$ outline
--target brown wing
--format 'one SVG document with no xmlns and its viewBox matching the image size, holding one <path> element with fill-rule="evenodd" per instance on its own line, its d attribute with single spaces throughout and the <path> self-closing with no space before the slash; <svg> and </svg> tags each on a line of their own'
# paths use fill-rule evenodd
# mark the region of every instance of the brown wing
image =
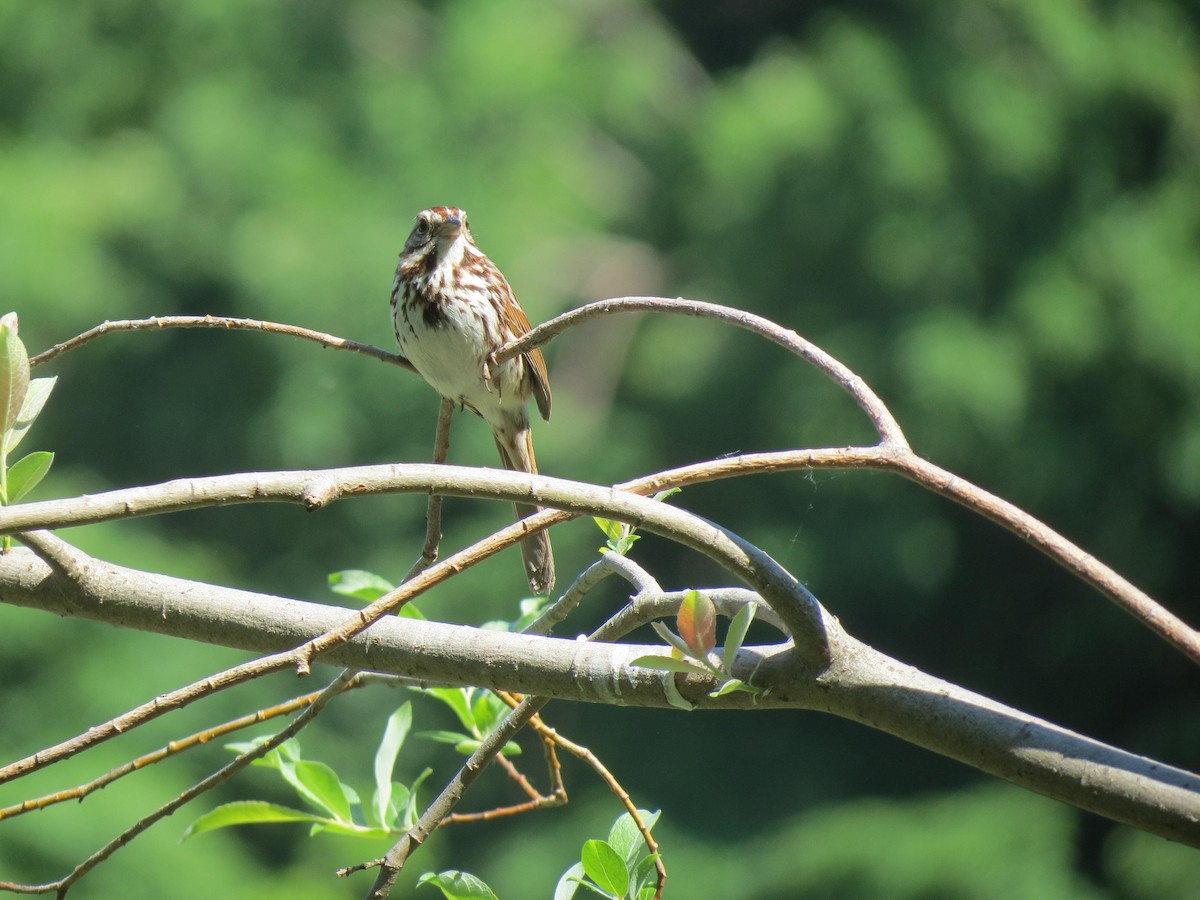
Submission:
<svg viewBox="0 0 1200 900">
<path fill-rule="evenodd" d="M 521 355 L 527 371 L 530 375 L 534 396 L 540 413 L 545 420 L 549 421 L 551 413 L 551 404 L 552 400 L 547 365 L 542 351 L 537 347 Z M 516 339 L 531 331 L 529 319 L 517 302 L 509 287 L 509 296 L 511 303 L 505 305 L 506 323 Z"/>
</svg>

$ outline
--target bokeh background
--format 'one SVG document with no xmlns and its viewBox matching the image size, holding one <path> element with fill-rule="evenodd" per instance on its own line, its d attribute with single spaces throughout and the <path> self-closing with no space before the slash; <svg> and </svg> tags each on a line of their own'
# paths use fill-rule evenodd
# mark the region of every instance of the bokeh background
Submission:
<svg viewBox="0 0 1200 900">
<path fill-rule="evenodd" d="M 34 352 L 107 319 L 208 312 L 289 322 L 391 347 L 387 300 L 396 255 L 418 209 L 440 203 L 468 208 L 479 243 L 503 268 L 535 323 L 591 299 L 628 294 L 680 295 L 743 307 L 800 330 L 860 372 L 893 407 L 918 451 L 1039 515 L 1195 623 L 1200 612 L 1200 13 L 1194 4 L 1124 0 L 995 0 L 909 4 L 614 0 L 297 2 L 0 1 L 0 306 L 20 313 L 23 339 Z M 1184 898 L 1200 885 L 1200 855 L 1044 800 L 861 727 L 808 713 L 677 714 L 557 705 L 548 718 L 604 758 L 641 806 L 665 810 L 659 829 L 675 897 Z M 695 487 L 675 500 L 751 538 L 805 580 L 854 633 L 906 661 L 1087 734 L 1182 766 L 1200 767 L 1198 674 L 1166 645 L 1008 534 L 889 476 L 819 473 Z M 60 385 L 26 444 L 58 453 L 39 499 L 207 473 L 427 459 L 438 400 L 418 378 L 367 359 L 256 334 L 175 331 L 106 337 L 53 363 Z M 627 316 L 580 328 L 548 347 L 556 412 L 535 430 L 543 471 L 602 483 L 735 451 L 857 443 L 872 437 L 854 404 L 782 351 L 702 321 Z M 119 563 L 328 603 L 327 573 L 357 566 L 399 579 L 420 547 L 423 500 L 392 497 L 340 504 L 315 516 L 290 508 L 231 508 L 73 531 L 67 539 Z M 0 606 L 0 758 L 21 756 L 243 655 Z M 241 797 L 292 800 L 258 769 L 124 849 L 80 886 L 84 897 L 360 897 L 367 881 L 330 874 L 384 849 L 286 826 L 218 832 L 178 845 L 184 824 L 213 802 Z M 455 866 L 481 874 L 506 898 L 547 896 L 586 838 L 602 836 L 619 809 L 585 768 L 567 761 L 570 808 L 437 834 L 410 873 Z M 0 879 L 49 879 L 227 757 L 215 746 L 146 772 L 87 800 L 2 825 Z M 43 776 L 0 789 L 2 804 L 88 778 L 168 738 L 310 688 L 287 676 L 222 696 Z M 369 793 L 371 752 L 399 695 L 363 693 L 330 710 L 304 744 Z M 464 623 L 511 615 L 523 584 L 516 556 L 499 558 L 424 601 L 427 614 Z M 648 537 L 637 556 L 669 587 L 713 584 L 713 568 Z M 508 520 L 507 505 L 449 502 L 446 548 L 458 547 Z M 561 582 L 594 559 L 600 532 L 580 521 L 555 532 Z M 494 448 L 479 421 L 458 418 L 452 461 L 492 465 Z M 455 761 L 446 748 L 414 740 L 400 775 Z M 513 796 L 498 778 L 469 798 L 472 809 Z M 417 728 L 449 727 L 439 711 L 418 706 Z M 621 601 L 616 589 L 593 599 L 595 619 Z"/>
</svg>

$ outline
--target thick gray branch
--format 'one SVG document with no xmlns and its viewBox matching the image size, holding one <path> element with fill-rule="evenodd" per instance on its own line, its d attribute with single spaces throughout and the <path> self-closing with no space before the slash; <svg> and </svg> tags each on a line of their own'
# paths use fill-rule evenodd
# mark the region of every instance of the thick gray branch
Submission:
<svg viewBox="0 0 1200 900">
<path fill-rule="evenodd" d="M 1083 737 L 897 662 L 850 637 L 831 618 L 824 621 L 832 655 L 831 666 L 815 678 L 786 645 L 743 650 L 735 673 L 771 691 L 764 699 L 736 693 L 712 700 L 703 681 L 679 678 L 681 692 L 700 707 L 798 708 L 824 711 L 868 725 L 1048 796 L 1181 842 L 1200 847 L 1200 777 Z M 430 681 L 480 685 L 570 700 L 668 708 L 662 674 L 629 666 L 635 656 L 666 651 L 661 647 L 606 644 L 512 634 L 390 617 L 320 658 L 324 662 L 409 676 Z M 24 548 L 0 557 L 0 601 L 263 653 L 285 650 L 309 640 L 354 612 L 145 573 L 93 560 L 87 566 L 83 587 Z"/>
</svg>

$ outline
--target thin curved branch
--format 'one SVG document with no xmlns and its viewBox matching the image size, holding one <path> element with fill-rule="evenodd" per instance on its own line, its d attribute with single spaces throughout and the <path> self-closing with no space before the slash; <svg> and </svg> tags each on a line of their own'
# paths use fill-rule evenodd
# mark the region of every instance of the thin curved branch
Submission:
<svg viewBox="0 0 1200 900">
<path fill-rule="evenodd" d="M 802 357 L 850 394 L 871 421 L 883 443 L 890 446 L 907 448 L 908 443 L 899 424 L 883 402 L 862 378 L 838 360 L 797 333 L 760 316 L 741 310 L 712 303 L 681 298 L 639 297 L 626 297 L 597 301 L 569 311 L 534 328 L 519 339 L 504 346 L 495 354 L 496 360 L 500 362 L 545 343 L 570 327 L 601 316 L 632 312 L 657 312 L 715 319 L 750 331 Z"/>
<path fill-rule="evenodd" d="M 140 319 L 107 321 L 31 357 L 28 364 L 33 367 L 46 363 L 93 340 L 108 334 L 124 332 L 160 330 L 171 328 L 210 328 L 226 330 L 245 330 L 286 335 L 315 342 L 327 348 L 347 350 L 378 359 L 415 372 L 415 367 L 403 356 L 363 343 L 294 325 L 244 318 L 205 315 L 201 316 L 165 316 Z"/>
<path fill-rule="evenodd" d="M 1002 498 L 908 451 L 881 446 L 751 453 L 676 468 L 658 473 L 639 483 L 637 488 L 652 492 L 671 486 L 682 486 L 757 473 L 772 473 L 793 470 L 862 468 L 894 472 L 989 519 L 1031 545 L 1117 605 L 1195 663 L 1200 665 L 1200 633 L 1121 575 L 1035 517 Z"/>
</svg>

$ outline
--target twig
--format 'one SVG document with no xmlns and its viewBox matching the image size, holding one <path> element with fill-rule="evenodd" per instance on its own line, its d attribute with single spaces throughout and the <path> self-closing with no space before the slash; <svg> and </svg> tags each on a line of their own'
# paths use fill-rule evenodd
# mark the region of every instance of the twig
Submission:
<svg viewBox="0 0 1200 900">
<path fill-rule="evenodd" d="M 318 691 L 294 698 L 281 704 L 259 710 L 253 713 L 173 741 L 157 750 L 139 757 L 86 784 L 20 803 L 0 810 L 0 821 L 69 800 L 79 800 L 129 774 L 173 756 L 240 730 L 293 712 L 311 704 L 321 695 Z M 343 689 L 347 691 L 365 685 L 364 679 L 359 675 L 348 681 Z"/>
<path fill-rule="evenodd" d="M 426 537 L 421 554 L 403 579 L 407 581 L 437 561 L 442 533 L 441 527 L 443 500 L 442 495 L 431 493 L 428 501 L 426 518 L 427 524 Z M 448 455 L 451 424 L 454 412 L 454 404 L 443 397 L 439 408 L 432 462 L 436 464 L 444 464 Z"/>
<path fill-rule="evenodd" d="M 487 765 L 514 736 L 549 701 L 539 698 L 527 698 L 501 722 L 497 729 L 485 736 L 480 745 L 421 816 L 417 823 L 380 859 L 339 871 L 340 875 L 378 865 L 380 871 L 368 895 L 369 900 L 384 900 L 389 894 L 403 866 L 411 854 L 420 847 L 442 820 L 450 813 Z"/>
<path fill-rule="evenodd" d="M 561 780 L 561 771 L 555 753 L 555 744 L 542 739 L 543 746 L 551 779 L 551 793 L 545 796 L 535 789 L 520 771 L 501 753 L 493 758 L 531 799 L 525 802 L 472 813 L 451 813 L 439 823 L 439 828 L 454 824 L 464 824 L 494 820 L 499 818 L 517 815 L 542 809 L 554 808 L 567 804 L 568 797 Z"/>
<path fill-rule="evenodd" d="M 107 321 L 56 345 L 30 358 L 30 367 L 36 367 L 104 335 L 121 332 L 160 330 L 171 328 L 213 328 L 227 330 L 245 330 L 286 335 L 315 342 L 327 348 L 347 350 L 378 359 L 415 372 L 415 368 L 403 356 L 363 343 L 292 325 L 252 319 L 205 315 L 201 316 L 165 316 L 140 319 Z"/>
<path fill-rule="evenodd" d="M 657 887 L 654 898 L 661 898 L 667 876 L 665 867 L 659 847 L 631 797 L 616 778 L 592 751 L 565 738 L 554 729 L 548 726 L 538 717 L 531 722 L 531 726 L 547 740 L 563 748 L 585 762 L 601 777 L 627 810 L 645 841 L 650 852 L 656 856 L 655 863 L 657 874 Z"/>
<path fill-rule="evenodd" d="M 69 889 L 95 867 L 157 822 L 170 815 L 189 802 L 217 785 L 226 781 L 251 763 L 296 734 L 317 716 L 332 698 L 343 692 L 354 673 L 347 671 L 341 674 L 286 727 L 266 741 L 232 761 L 186 790 L 173 800 L 144 817 L 74 868 L 70 874 L 57 881 L 41 885 L 15 885 L 0 882 L 0 888 L 20 893 L 54 893 L 60 898 L 65 897 Z"/>
</svg>

